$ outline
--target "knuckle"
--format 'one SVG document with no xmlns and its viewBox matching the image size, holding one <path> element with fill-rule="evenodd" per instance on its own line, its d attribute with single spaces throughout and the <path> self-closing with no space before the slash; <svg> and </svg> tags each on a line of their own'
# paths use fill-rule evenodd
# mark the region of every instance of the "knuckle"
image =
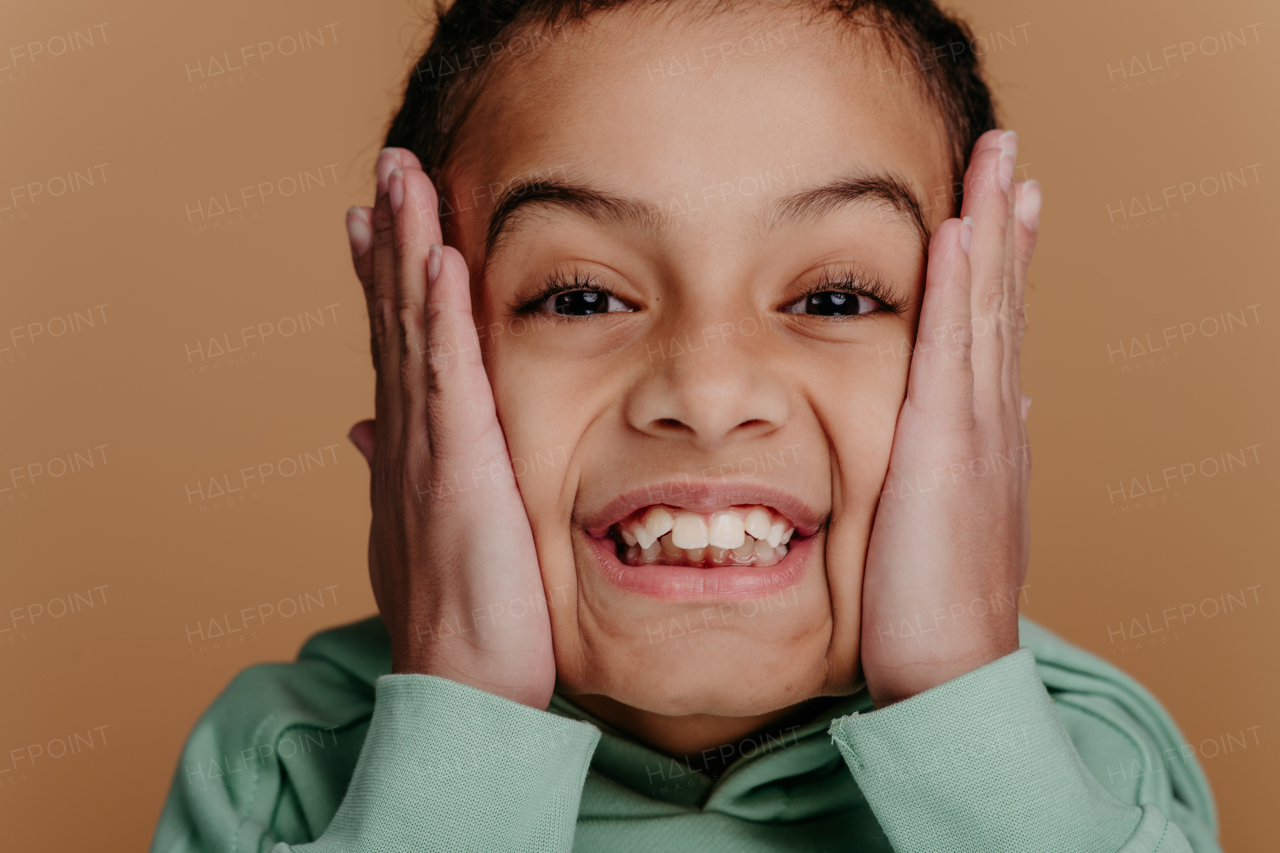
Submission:
<svg viewBox="0 0 1280 853">
<path fill-rule="evenodd" d="M 424 353 L 424 371 L 428 388 L 434 395 L 438 395 L 443 385 L 445 377 L 452 371 L 453 363 L 456 354 L 450 347 L 443 347 L 432 342 Z"/>
<path fill-rule="evenodd" d="M 969 185 L 966 189 L 967 196 L 976 200 L 980 200 L 989 197 L 996 185 L 994 180 L 989 176 L 981 174 L 974 174 L 970 180 Z"/>
<path fill-rule="evenodd" d="M 448 308 L 439 300 L 428 300 L 424 307 L 424 313 L 426 320 L 427 327 L 432 329 L 441 327 L 448 315 Z"/>
<path fill-rule="evenodd" d="M 974 331 L 971 325 L 959 322 L 933 329 L 926 340 L 916 347 L 917 351 L 933 357 L 940 357 L 953 361 L 966 362 L 970 357 L 973 345 Z"/>
<path fill-rule="evenodd" d="M 394 300 L 386 296 L 382 296 L 375 299 L 371 307 L 370 318 L 373 333 L 371 337 L 375 354 L 375 363 L 379 363 L 383 356 L 389 356 L 395 344 L 393 337 L 398 332 Z"/>
<path fill-rule="evenodd" d="M 416 373 L 414 362 L 422 362 L 426 354 L 422 346 L 422 337 L 410 329 L 403 335 L 400 356 L 402 373 L 408 374 L 412 370 Z"/>
<path fill-rule="evenodd" d="M 972 347 L 974 336 L 974 330 L 971 324 L 956 322 L 947 327 L 946 334 L 942 336 L 951 346 L 966 350 Z"/>
<path fill-rule="evenodd" d="M 413 400 L 419 389 L 417 384 L 414 379 L 414 374 L 408 369 L 409 365 L 409 359 L 413 357 L 411 353 L 406 351 L 402 353 L 401 359 L 400 384 L 403 399 L 408 400 Z"/>
<path fill-rule="evenodd" d="M 394 244 L 397 255 L 401 257 L 406 257 L 425 249 L 422 236 L 418 228 L 406 227 L 395 228 L 394 235 Z"/>
<path fill-rule="evenodd" d="M 396 316 L 398 307 L 395 298 L 388 294 L 381 294 L 374 298 L 373 318 L 375 325 L 375 329 L 380 338 L 385 339 L 392 326 L 397 323 Z"/>
<path fill-rule="evenodd" d="M 395 238 L 395 222 L 392 217 L 384 215 L 376 215 L 373 219 L 373 234 L 375 247 L 385 247 L 393 242 Z"/>
<path fill-rule="evenodd" d="M 416 342 L 421 338 L 423 331 L 423 325 L 420 313 L 414 305 L 408 304 L 402 299 L 398 309 L 398 317 L 402 334 L 407 338 L 411 338 Z"/>
<path fill-rule="evenodd" d="M 993 276 L 985 282 L 983 288 L 986 294 L 982 301 L 982 307 L 984 311 L 997 315 L 1001 313 L 1005 301 L 1004 276 Z"/>
</svg>

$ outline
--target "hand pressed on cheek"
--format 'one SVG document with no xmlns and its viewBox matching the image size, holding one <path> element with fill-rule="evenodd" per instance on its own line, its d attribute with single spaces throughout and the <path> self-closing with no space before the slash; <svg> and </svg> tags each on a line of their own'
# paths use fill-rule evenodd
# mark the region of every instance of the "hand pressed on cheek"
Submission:
<svg viewBox="0 0 1280 853">
<path fill-rule="evenodd" d="M 1020 391 L 1019 355 L 1025 323 L 1023 304 L 1026 270 L 1033 244 L 1039 188 L 1011 184 L 1017 136 L 993 131 L 979 139 L 965 181 L 964 219 L 944 222 L 931 241 L 924 302 L 905 400 L 898 421 L 890 464 L 868 552 L 864 584 L 862 665 L 869 689 L 878 706 L 902 700 L 1006 655 L 1017 648 L 1017 602 L 1026 570 L 1029 548 L 1027 495 L 1031 458 L 1024 424 L 1029 401 Z M 1023 198 L 1023 208 L 1014 215 L 1017 198 Z"/>
<path fill-rule="evenodd" d="M 448 502 L 438 484 L 507 455 L 483 366 L 437 345 L 437 341 L 471 341 L 471 351 L 478 351 L 469 298 L 469 275 L 457 251 L 441 248 L 436 193 L 411 152 L 388 148 L 378 159 L 378 198 L 370 216 L 357 207 L 348 213 L 347 221 L 355 266 L 365 292 L 371 324 L 371 349 L 378 376 L 375 419 L 356 423 L 349 437 L 370 463 L 373 522 L 370 533 L 370 577 L 384 622 L 391 637 L 394 672 L 440 675 L 542 709 L 548 704 L 555 676 L 546 606 L 525 618 L 492 617 L 486 631 L 470 630 L 444 636 L 434 626 L 463 625 L 496 601 L 541 599 L 542 589 L 533 542 L 508 461 L 483 504 Z M 484 534 L 495 521 L 506 531 L 501 538 Z"/>
</svg>

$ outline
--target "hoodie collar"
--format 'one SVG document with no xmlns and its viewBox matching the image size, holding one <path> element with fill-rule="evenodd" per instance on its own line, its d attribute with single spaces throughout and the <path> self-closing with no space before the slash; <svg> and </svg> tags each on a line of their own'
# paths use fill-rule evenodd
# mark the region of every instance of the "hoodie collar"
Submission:
<svg viewBox="0 0 1280 853">
<path fill-rule="evenodd" d="M 756 738 L 746 738 L 731 747 L 739 755 L 720 767 L 718 776 L 707 769 L 706 757 L 701 754 L 673 757 L 660 752 L 586 711 L 558 692 L 547 710 L 558 715 L 587 722 L 602 730 L 602 737 L 594 755 L 583 798 L 583 816 L 608 817 L 621 805 L 629 815 L 647 799 L 651 804 L 722 812 L 753 820 L 803 819 L 847 807 L 862 799 L 827 732 L 833 719 L 873 709 L 865 689 L 821 709 L 809 718 Z M 818 797 L 806 796 L 809 786 L 817 786 L 823 792 Z M 600 796 L 592 787 L 609 789 L 609 796 Z M 832 778 L 850 783 L 833 787 Z M 841 796 L 837 788 L 849 788 Z M 831 802 L 833 793 L 840 804 Z"/>
</svg>

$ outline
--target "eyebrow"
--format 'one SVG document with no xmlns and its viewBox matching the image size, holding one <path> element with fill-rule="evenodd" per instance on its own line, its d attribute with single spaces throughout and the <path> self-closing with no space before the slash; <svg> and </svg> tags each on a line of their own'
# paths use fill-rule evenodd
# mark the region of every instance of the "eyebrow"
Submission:
<svg viewBox="0 0 1280 853">
<path fill-rule="evenodd" d="M 550 181 L 511 187 L 498 198 L 488 225 L 485 256 L 489 257 L 518 226 L 519 214 L 538 208 L 556 209 L 576 214 L 603 225 L 634 225 L 662 236 L 670 233 L 673 223 L 657 204 L 618 196 L 583 185 Z M 926 247 L 930 233 L 923 216 L 920 201 L 903 180 L 891 173 L 855 176 L 791 194 L 771 202 L 762 222 L 763 230 L 771 230 L 788 223 L 817 219 L 847 205 L 880 202 L 889 206 L 912 224 Z"/>
<path fill-rule="evenodd" d="M 886 204 L 914 225 L 926 248 L 931 234 L 924 219 L 919 199 L 903 180 L 891 173 L 857 176 L 837 181 L 809 190 L 804 190 L 777 200 L 771 204 L 766 228 L 774 228 L 788 221 L 797 222 L 819 218 L 844 205 L 876 201 Z"/>
</svg>

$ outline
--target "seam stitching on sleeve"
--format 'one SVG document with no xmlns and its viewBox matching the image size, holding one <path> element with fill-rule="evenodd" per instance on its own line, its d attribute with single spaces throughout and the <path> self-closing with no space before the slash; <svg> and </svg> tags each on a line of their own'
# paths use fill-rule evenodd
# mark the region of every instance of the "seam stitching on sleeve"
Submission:
<svg viewBox="0 0 1280 853">
<path fill-rule="evenodd" d="M 858 771 L 864 771 L 865 767 L 864 762 L 847 738 L 841 741 L 837 741 L 836 736 L 831 734 L 831 743 L 837 746 L 838 751 L 842 753 L 845 758 L 853 763 Z"/>
<path fill-rule="evenodd" d="M 1170 821 L 1166 816 L 1165 821 L 1164 830 L 1160 839 L 1153 853 L 1159 853 L 1159 852 L 1167 835 Z"/>
<path fill-rule="evenodd" d="M 231 853 L 236 853 L 240 848 L 241 836 L 246 825 L 249 821 L 258 793 L 262 774 L 255 774 L 249 796 L 246 801 L 244 811 L 239 822 L 233 842 Z M 255 750 L 257 744 L 261 743 L 263 733 L 276 718 L 276 714 L 272 713 L 261 721 L 254 731 L 253 740 Z M 269 819 L 263 823 L 267 825 L 265 831 L 269 831 L 270 823 Z M 261 846 L 262 837 L 259 837 L 257 846 Z M 278 757 L 275 764 L 279 764 Z M 275 739 L 273 737 L 273 748 Z"/>
</svg>

